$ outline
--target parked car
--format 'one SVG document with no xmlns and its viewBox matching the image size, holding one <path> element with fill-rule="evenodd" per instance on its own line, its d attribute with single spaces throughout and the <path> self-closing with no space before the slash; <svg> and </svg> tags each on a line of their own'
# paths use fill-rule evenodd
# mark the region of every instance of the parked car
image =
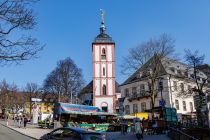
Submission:
<svg viewBox="0 0 210 140">
<path fill-rule="evenodd" d="M 72 128 L 67 127 L 63 128 L 60 128 L 56 129 L 49 133 L 44 135 L 39 139 L 42 140 L 106 140 L 106 138 L 105 134 L 100 133 L 93 131 L 89 131 L 85 129 L 79 128 Z"/>
</svg>

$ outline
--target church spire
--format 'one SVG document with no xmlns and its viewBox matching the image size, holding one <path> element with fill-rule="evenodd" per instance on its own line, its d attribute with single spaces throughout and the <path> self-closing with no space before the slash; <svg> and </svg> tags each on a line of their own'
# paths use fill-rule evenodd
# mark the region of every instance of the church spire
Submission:
<svg viewBox="0 0 210 140">
<path fill-rule="evenodd" d="M 114 42 L 110 36 L 106 33 L 106 30 L 104 22 L 104 17 L 105 13 L 104 10 L 100 9 L 101 23 L 100 30 L 100 34 L 95 38 L 93 43 L 114 43 Z"/>
<path fill-rule="evenodd" d="M 100 33 L 103 34 L 105 34 L 105 30 L 106 30 L 104 23 L 104 17 L 105 13 L 103 9 L 100 9 L 101 21 Z"/>
</svg>

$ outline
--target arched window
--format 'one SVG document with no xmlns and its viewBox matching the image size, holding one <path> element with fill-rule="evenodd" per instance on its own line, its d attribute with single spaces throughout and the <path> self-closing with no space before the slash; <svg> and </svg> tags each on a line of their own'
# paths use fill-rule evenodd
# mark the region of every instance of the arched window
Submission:
<svg viewBox="0 0 210 140">
<path fill-rule="evenodd" d="M 102 59 L 106 59 L 106 51 L 104 47 L 102 50 L 102 54 L 101 55 Z"/>
<path fill-rule="evenodd" d="M 102 55 L 106 55 L 106 51 L 104 47 L 102 50 Z"/>
<path fill-rule="evenodd" d="M 103 95 L 106 95 L 106 85 L 103 85 L 102 89 L 103 93 Z"/>
<path fill-rule="evenodd" d="M 103 76 L 105 76 L 105 68 L 103 66 Z"/>
</svg>

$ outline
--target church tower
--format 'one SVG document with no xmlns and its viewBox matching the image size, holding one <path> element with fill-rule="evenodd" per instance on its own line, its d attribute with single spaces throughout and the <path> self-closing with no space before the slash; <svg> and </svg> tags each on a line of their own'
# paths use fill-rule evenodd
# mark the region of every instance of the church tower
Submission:
<svg viewBox="0 0 210 140">
<path fill-rule="evenodd" d="M 93 106 L 96 106 L 105 111 L 105 112 L 114 113 L 116 112 L 116 103 L 115 82 L 115 63 L 114 56 L 115 44 L 111 37 L 107 34 L 106 35 L 106 30 L 104 22 L 104 13 L 101 9 L 101 16 L 102 20 L 101 22 L 100 33 L 95 39 L 92 44 L 92 49 L 93 77 Z"/>
</svg>

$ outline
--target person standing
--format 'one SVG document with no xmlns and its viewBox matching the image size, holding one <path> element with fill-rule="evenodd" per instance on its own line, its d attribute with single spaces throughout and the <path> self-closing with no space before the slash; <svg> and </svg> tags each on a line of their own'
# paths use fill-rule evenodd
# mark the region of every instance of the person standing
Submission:
<svg viewBox="0 0 210 140">
<path fill-rule="evenodd" d="M 16 119 L 16 125 L 18 128 L 19 124 L 19 116 L 17 116 Z"/>
<path fill-rule="evenodd" d="M 18 116 L 18 126 L 20 129 L 21 125 L 21 116 Z"/>
<path fill-rule="evenodd" d="M 126 123 L 124 119 L 123 118 L 121 125 L 121 131 L 123 135 L 126 133 Z"/>
<path fill-rule="evenodd" d="M 143 137 L 142 131 L 141 124 L 139 120 L 137 120 L 135 124 L 135 133 L 138 140 L 141 140 Z"/>
<path fill-rule="evenodd" d="M 26 127 L 28 120 L 26 116 L 25 115 L 23 120 L 24 124 L 24 128 L 26 128 Z"/>
</svg>

